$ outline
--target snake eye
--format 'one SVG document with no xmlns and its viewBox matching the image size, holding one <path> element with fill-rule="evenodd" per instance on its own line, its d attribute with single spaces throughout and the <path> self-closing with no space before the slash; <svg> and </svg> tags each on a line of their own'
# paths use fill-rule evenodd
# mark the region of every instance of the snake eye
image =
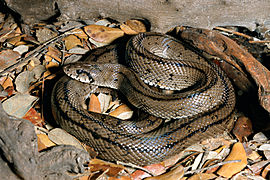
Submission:
<svg viewBox="0 0 270 180">
<path fill-rule="evenodd" d="M 80 69 L 77 69 L 76 72 L 78 74 L 80 74 L 84 73 L 84 70 Z"/>
</svg>

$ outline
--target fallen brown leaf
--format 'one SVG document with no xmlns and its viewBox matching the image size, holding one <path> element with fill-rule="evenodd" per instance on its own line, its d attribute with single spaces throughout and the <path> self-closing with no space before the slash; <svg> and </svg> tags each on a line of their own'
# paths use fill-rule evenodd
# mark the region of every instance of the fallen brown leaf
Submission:
<svg viewBox="0 0 270 180">
<path fill-rule="evenodd" d="M 44 121 L 41 117 L 40 113 L 39 113 L 33 108 L 32 108 L 21 118 L 28 120 L 33 124 L 37 126 L 42 126 L 44 125 Z"/>
<path fill-rule="evenodd" d="M 108 180 L 132 180 L 130 177 L 126 176 L 122 176 L 119 178 L 113 177 L 109 177 Z"/>
<path fill-rule="evenodd" d="M 81 144 L 79 140 L 78 140 L 73 136 L 68 133 L 62 129 L 58 128 L 55 128 L 50 131 L 49 130 L 48 136 L 50 140 L 56 144 L 60 144 L 71 145 L 76 147 L 80 149 L 84 149 Z"/>
<path fill-rule="evenodd" d="M 0 83 L 3 87 L 5 89 L 9 87 L 13 87 L 13 81 L 12 83 L 13 80 L 9 77 L 11 76 L 4 76 L 0 78 Z"/>
<path fill-rule="evenodd" d="M 17 36 L 11 38 L 7 40 L 7 42 L 15 46 L 18 45 L 18 44 L 24 36 L 25 38 L 26 36 L 26 34 L 21 35 Z"/>
<path fill-rule="evenodd" d="M 33 106 L 37 101 L 38 99 L 37 97 L 29 95 L 30 94 L 21 94 L 19 93 L 9 98 L 5 101 L 3 103 L 3 107 L 6 112 L 10 115 L 20 118 L 22 118 Z"/>
<path fill-rule="evenodd" d="M 45 67 L 46 67 L 47 70 L 51 69 L 49 68 L 59 67 L 59 62 L 55 61 L 54 60 L 53 58 L 50 62 L 46 63 Z"/>
<path fill-rule="evenodd" d="M 57 36 L 57 33 L 47 28 L 43 27 L 38 27 L 40 28 L 36 30 L 36 35 L 37 39 L 40 43 L 44 43 L 49 40 Z"/>
<path fill-rule="evenodd" d="M 91 94 L 90 96 L 90 100 L 88 110 L 94 112 L 101 113 L 101 109 L 100 104 L 98 97 L 94 94 Z"/>
<path fill-rule="evenodd" d="M 32 82 L 36 81 L 35 77 L 34 76 L 34 72 L 30 71 L 25 71 L 21 73 L 16 77 L 15 81 L 16 89 L 16 90 L 21 93 L 25 93 L 28 92 L 30 85 Z"/>
<path fill-rule="evenodd" d="M 242 142 L 246 139 L 244 138 L 246 138 L 253 133 L 251 120 L 248 117 L 242 116 L 238 118 L 235 124 L 233 131 L 233 133 L 241 143 Z"/>
<path fill-rule="evenodd" d="M 146 28 L 144 24 L 141 21 L 137 20 L 127 20 L 127 21 L 119 27 L 127 34 L 131 35 L 135 35 L 142 32 L 146 32 Z"/>
<path fill-rule="evenodd" d="M 10 38 L 14 38 L 13 37 L 21 35 L 21 32 L 17 25 L 18 24 L 13 24 L 9 26 L 6 26 L 2 29 L 0 31 L 0 42 L 3 42 Z"/>
<path fill-rule="evenodd" d="M 261 170 L 262 172 L 263 167 L 270 163 L 270 160 L 264 160 L 266 161 L 261 161 L 251 165 L 249 168 L 252 172 L 252 173 L 256 174 L 260 174 Z"/>
<path fill-rule="evenodd" d="M 151 173 L 155 175 L 159 175 L 165 173 L 166 171 L 165 172 L 165 167 L 163 163 L 159 163 L 161 164 L 154 164 L 147 166 L 144 167 L 144 169 L 146 169 L 151 172 Z M 141 170 L 137 170 L 131 175 L 132 179 L 137 180 L 146 178 L 151 176 L 151 175 L 144 171 Z"/>
<path fill-rule="evenodd" d="M 270 164 L 268 164 L 263 170 L 261 175 L 262 175 L 263 178 L 267 178 L 268 173 L 269 175 L 270 168 Z"/>
<path fill-rule="evenodd" d="M 43 134 L 37 134 L 38 140 L 38 151 L 40 151 L 49 147 L 55 146 L 56 144 L 51 141 L 48 137 L 47 135 Z"/>
<path fill-rule="evenodd" d="M 12 50 L 17 52 L 21 55 L 27 52 L 28 52 L 29 48 L 30 47 L 22 43 L 21 44 L 14 48 L 14 49 Z"/>
<path fill-rule="evenodd" d="M 94 40 L 101 43 L 106 43 L 108 44 L 120 37 L 121 37 L 125 34 L 124 33 L 121 29 L 108 27 L 97 25 L 93 25 L 95 24 L 84 27 L 84 29 L 88 36 Z"/>
<path fill-rule="evenodd" d="M 247 158 L 245 150 L 242 144 L 242 143 L 238 143 L 240 142 L 234 144 L 232 149 L 229 155 L 224 161 L 237 160 L 241 160 L 241 162 L 229 163 L 222 166 L 217 172 L 217 174 L 224 177 L 229 178 L 235 174 L 239 172 L 244 168 L 246 167 L 247 163 Z"/>
<path fill-rule="evenodd" d="M 81 29 L 75 29 L 71 31 L 75 34 L 73 35 L 76 35 L 78 38 L 87 40 L 88 38 L 87 34 Z"/>
<path fill-rule="evenodd" d="M 182 166 L 178 166 L 178 167 L 170 171 L 169 172 L 158 176 L 145 178 L 145 180 L 165 180 L 163 179 L 170 180 L 179 180 L 183 177 L 184 173 L 184 167 Z"/>
<path fill-rule="evenodd" d="M 117 176 L 119 172 L 123 170 L 124 168 L 125 170 L 125 167 L 121 165 L 117 165 L 112 163 L 107 162 L 97 159 L 91 159 L 91 162 L 90 160 L 89 166 L 91 170 L 91 172 L 101 171 L 105 171 L 107 170 L 106 174 L 109 176 Z"/>
<path fill-rule="evenodd" d="M 0 51 L 0 71 L 2 71 L 8 67 L 16 63 L 18 58 L 20 58 L 20 54 L 18 52 L 8 49 L 6 50 L 4 50 Z"/>
<path fill-rule="evenodd" d="M 110 113 L 108 114 L 110 115 L 117 118 L 125 120 L 131 118 L 133 114 L 133 112 L 127 105 L 123 104 L 122 104 L 113 111 Z"/>
<path fill-rule="evenodd" d="M 60 63 L 61 63 L 62 59 L 61 60 L 61 55 L 62 55 L 60 51 L 54 47 L 50 46 L 48 47 L 48 51 L 45 55 L 45 58 L 46 62 L 50 62 L 52 57 L 54 59 L 57 61 Z M 51 58 L 48 58 L 48 56 L 51 57 Z"/>
<path fill-rule="evenodd" d="M 262 158 L 258 153 L 259 152 L 253 151 L 248 155 L 248 159 L 250 159 L 254 161 Z"/>
<path fill-rule="evenodd" d="M 190 180 L 206 180 L 215 179 L 217 176 L 215 174 L 209 173 L 211 174 L 207 173 L 201 173 L 194 175 L 187 179 Z"/>
<path fill-rule="evenodd" d="M 82 43 L 79 38 L 74 35 L 70 35 L 62 39 L 66 42 L 65 43 L 66 49 L 69 50 L 77 46 L 83 46 Z"/>
<path fill-rule="evenodd" d="M 100 93 L 97 97 L 98 97 L 100 103 L 101 113 L 105 113 L 108 109 L 109 106 L 112 99 L 112 96 L 109 94 Z"/>
</svg>

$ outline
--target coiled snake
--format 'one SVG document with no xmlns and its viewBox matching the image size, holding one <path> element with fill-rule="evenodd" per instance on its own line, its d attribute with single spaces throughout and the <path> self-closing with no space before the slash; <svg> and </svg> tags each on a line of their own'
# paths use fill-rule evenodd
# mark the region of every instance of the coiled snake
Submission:
<svg viewBox="0 0 270 180">
<path fill-rule="evenodd" d="M 70 77 L 64 76 L 55 84 L 52 95 L 52 111 L 55 118 L 61 127 L 95 149 L 101 158 L 112 161 L 120 161 L 143 165 L 159 162 L 174 155 L 190 145 L 204 139 L 231 129 L 233 122 L 233 115 L 235 107 L 235 96 L 232 84 L 222 70 L 216 65 L 208 61 L 187 47 L 181 42 L 169 36 L 157 33 L 142 33 L 131 38 L 126 46 L 125 63 L 130 69 L 118 63 L 116 50 L 114 46 L 105 47 L 96 51 L 85 61 L 67 65 L 64 70 Z M 107 115 L 90 112 L 84 109 L 82 103 L 88 94 L 95 91 L 97 86 L 102 86 L 117 89 L 124 95 L 131 104 L 139 109 L 141 113 L 129 120 L 122 120 Z M 159 89 L 168 89 L 174 92 L 168 94 L 151 86 L 155 86 Z"/>
</svg>

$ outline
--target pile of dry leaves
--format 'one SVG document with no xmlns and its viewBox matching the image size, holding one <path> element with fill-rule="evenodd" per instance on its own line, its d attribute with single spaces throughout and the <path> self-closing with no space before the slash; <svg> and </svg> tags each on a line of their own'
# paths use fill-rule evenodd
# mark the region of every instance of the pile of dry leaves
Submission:
<svg viewBox="0 0 270 180">
<path fill-rule="evenodd" d="M 100 179 L 107 178 L 111 180 L 118 179 L 126 180 L 131 179 L 188 179 L 192 180 L 201 179 L 266 179 L 270 177 L 270 141 L 265 132 L 269 131 L 270 125 L 269 121 L 270 103 L 270 73 L 266 67 L 260 63 L 269 57 L 270 39 L 270 29 L 259 27 L 253 32 L 241 27 L 228 27 L 224 28 L 218 27 L 214 30 L 210 30 L 182 27 L 175 27 L 168 32 L 169 34 L 186 41 L 203 51 L 203 53 L 222 67 L 233 81 L 237 90 L 239 109 L 240 114 L 234 129 L 234 138 L 223 136 L 204 141 L 189 148 L 175 157 L 160 163 L 145 167 L 139 167 L 128 164 L 115 164 L 94 158 L 89 161 L 85 172 L 72 177 L 80 180 L 89 179 Z M 121 37 L 146 32 L 149 28 L 144 25 L 143 21 L 137 20 L 128 20 L 122 23 L 105 19 L 94 21 L 90 20 L 82 22 L 75 21 L 63 22 L 56 22 L 52 24 L 36 24 L 29 29 L 28 33 L 24 33 L 19 25 L 10 17 L 0 13 L 0 83 L 2 87 L 1 99 L 3 108 L 8 114 L 17 118 L 29 120 L 34 124 L 38 145 L 38 152 L 42 152 L 49 148 L 62 144 L 72 145 L 80 149 L 90 152 L 92 156 L 97 156 L 92 150 L 61 129 L 52 127 L 48 122 L 53 122 L 49 109 L 45 104 L 51 99 L 46 87 L 57 79 L 59 70 L 63 65 L 74 62 L 82 58 L 92 49 L 110 44 Z M 88 110 L 111 115 L 123 119 L 131 118 L 133 111 L 126 105 L 109 95 L 100 93 L 99 95 L 92 94 L 88 106 Z M 5 145 L 0 143 L 0 148 L 3 149 Z M 251 121 L 257 122 L 251 126 Z"/>
</svg>

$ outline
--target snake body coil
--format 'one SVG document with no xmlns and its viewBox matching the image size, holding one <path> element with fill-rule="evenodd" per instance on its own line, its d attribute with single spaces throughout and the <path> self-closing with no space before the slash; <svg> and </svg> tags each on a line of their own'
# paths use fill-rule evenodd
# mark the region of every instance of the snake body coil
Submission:
<svg viewBox="0 0 270 180">
<path fill-rule="evenodd" d="M 169 36 L 156 33 L 143 33 L 134 37 L 128 42 L 126 50 L 126 64 L 133 70 L 127 69 L 124 65 L 117 64 L 115 49 L 112 45 L 96 51 L 86 61 L 66 66 L 65 71 L 70 77 L 64 76 L 55 85 L 52 96 L 52 111 L 56 120 L 63 128 L 83 142 L 91 146 L 98 152 L 100 157 L 107 160 L 129 162 L 140 165 L 145 165 L 158 162 L 174 155 L 188 146 L 201 140 L 231 129 L 233 122 L 233 114 L 235 107 L 235 97 L 232 85 L 222 70 L 216 65 L 206 60 L 191 50 L 187 48 L 179 41 Z M 130 120 L 122 120 L 105 115 L 87 111 L 82 106 L 83 99 L 91 92 L 95 91 L 96 86 L 103 86 L 117 89 L 126 96 L 129 102 L 144 112 L 138 117 L 134 117 Z M 169 89 L 175 93 L 166 94 L 149 87 L 154 85 L 160 89 Z"/>
</svg>

